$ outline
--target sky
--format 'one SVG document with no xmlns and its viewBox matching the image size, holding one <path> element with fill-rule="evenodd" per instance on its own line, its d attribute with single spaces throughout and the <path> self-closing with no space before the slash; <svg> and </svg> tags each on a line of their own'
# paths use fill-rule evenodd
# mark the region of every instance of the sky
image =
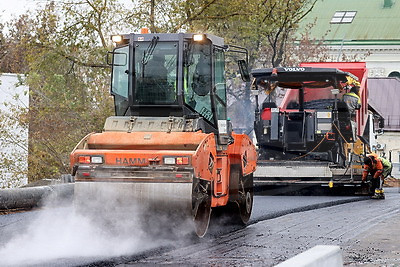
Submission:
<svg viewBox="0 0 400 267">
<path fill-rule="evenodd" d="M 38 5 L 42 5 L 47 1 L 43 0 L 0 0 L 0 20 L 4 23 L 8 21 L 14 17 L 20 15 L 24 13 L 28 10 L 34 10 Z"/>
<path fill-rule="evenodd" d="M 4 23 L 15 17 L 24 13 L 28 10 L 34 10 L 38 7 L 42 6 L 47 2 L 50 0 L 0 0 L 0 22 Z M 131 5 L 132 0 L 118 0 L 122 3 L 126 5 L 130 3 Z M 60 0 L 53 0 L 56 1 L 62 1 Z"/>
</svg>

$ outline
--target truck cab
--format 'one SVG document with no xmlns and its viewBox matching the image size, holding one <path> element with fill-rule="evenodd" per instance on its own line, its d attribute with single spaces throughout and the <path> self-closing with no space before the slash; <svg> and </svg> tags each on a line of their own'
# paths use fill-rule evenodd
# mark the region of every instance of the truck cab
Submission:
<svg viewBox="0 0 400 267">
<path fill-rule="evenodd" d="M 206 132 L 217 132 L 218 126 L 218 121 L 226 121 L 226 94 L 224 70 L 225 62 L 224 54 L 227 49 L 222 38 L 207 34 L 192 34 L 180 33 L 178 34 L 134 34 L 114 36 L 113 38 L 118 40 L 116 48 L 112 51 L 113 59 L 113 64 L 111 92 L 114 97 L 116 116 L 167 117 L 171 116 L 178 117 L 201 115 L 204 122 L 202 126 Z"/>
</svg>

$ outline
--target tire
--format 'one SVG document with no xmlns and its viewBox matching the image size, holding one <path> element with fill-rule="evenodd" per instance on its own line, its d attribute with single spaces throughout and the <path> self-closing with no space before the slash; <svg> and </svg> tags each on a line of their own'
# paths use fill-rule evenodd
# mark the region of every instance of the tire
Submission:
<svg viewBox="0 0 400 267">
<path fill-rule="evenodd" d="M 240 165 L 232 165 L 230 172 L 230 197 L 229 201 L 227 205 L 223 207 L 213 208 L 213 214 L 215 212 L 216 217 L 223 218 L 219 220 L 224 224 L 241 225 L 246 225 L 250 219 L 252 210 L 254 193 L 253 188 L 253 176 L 252 174 L 245 176 L 242 175 L 242 171 Z"/>
<path fill-rule="evenodd" d="M 249 175 L 243 177 L 241 173 L 240 172 L 239 181 L 239 193 L 238 191 L 239 196 L 237 201 L 238 209 L 239 207 L 239 212 L 240 220 L 242 224 L 247 224 L 251 216 L 252 209 L 254 196 L 253 183 L 253 174 L 249 174 Z"/>
<path fill-rule="evenodd" d="M 193 183 L 192 200 L 192 211 L 195 228 L 196 235 L 199 237 L 203 237 L 206 233 L 208 229 L 209 224 L 211 215 L 211 183 L 207 181 L 199 179 L 194 179 Z"/>
</svg>

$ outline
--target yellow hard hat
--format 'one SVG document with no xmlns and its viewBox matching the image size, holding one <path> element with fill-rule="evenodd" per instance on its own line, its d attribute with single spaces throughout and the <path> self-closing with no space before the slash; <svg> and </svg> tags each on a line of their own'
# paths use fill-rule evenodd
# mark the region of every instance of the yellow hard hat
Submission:
<svg viewBox="0 0 400 267">
<path fill-rule="evenodd" d="M 360 87 L 360 82 L 355 79 L 354 78 L 350 76 L 346 76 L 347 80 L 346 84 L 350 86 L 355 86 Z"/>
</svg>

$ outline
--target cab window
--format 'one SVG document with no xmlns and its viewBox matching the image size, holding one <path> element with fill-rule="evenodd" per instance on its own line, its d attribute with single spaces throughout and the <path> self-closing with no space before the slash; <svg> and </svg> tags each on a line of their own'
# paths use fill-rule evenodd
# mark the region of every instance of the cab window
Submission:
<svg viewBox="0 0 400 267">
<path fill-rule="evenodd" d="M 129 47 L 125 46 L 114 49 L 113 54 L 113 63 L 112 78 L 111 91 L 114 98 L 116 113 L 116 115 L 124 115 L 129 106 L 128 99 L 128 87 L 129 89 L 128 80 L 128 69 L 129 71 L 128 62 Z"/>
<path fill-rule="evenodd" d="M 177 99 L 177 68 L 178 46 L 178 42 L 164 42 L 160 43 L 142 42 L 135 43 L 135 58 L 134 65 L 135 73 L 134 102 L 137 104 L 159 105 L 176 103 Z M 152 46 L 152 50 L 148 48 Z"/>
<path fill-rule="evenodd" d="M 201 115 L 207 120 L 212 123 L 214 122 L 211 106 L 210 92 L 212 85 L 212 56 L 211 43 L 208 44 L 190 43 L 187 50 L 184 69 L 184 99 L 185 103 Z"/>
</svg>

